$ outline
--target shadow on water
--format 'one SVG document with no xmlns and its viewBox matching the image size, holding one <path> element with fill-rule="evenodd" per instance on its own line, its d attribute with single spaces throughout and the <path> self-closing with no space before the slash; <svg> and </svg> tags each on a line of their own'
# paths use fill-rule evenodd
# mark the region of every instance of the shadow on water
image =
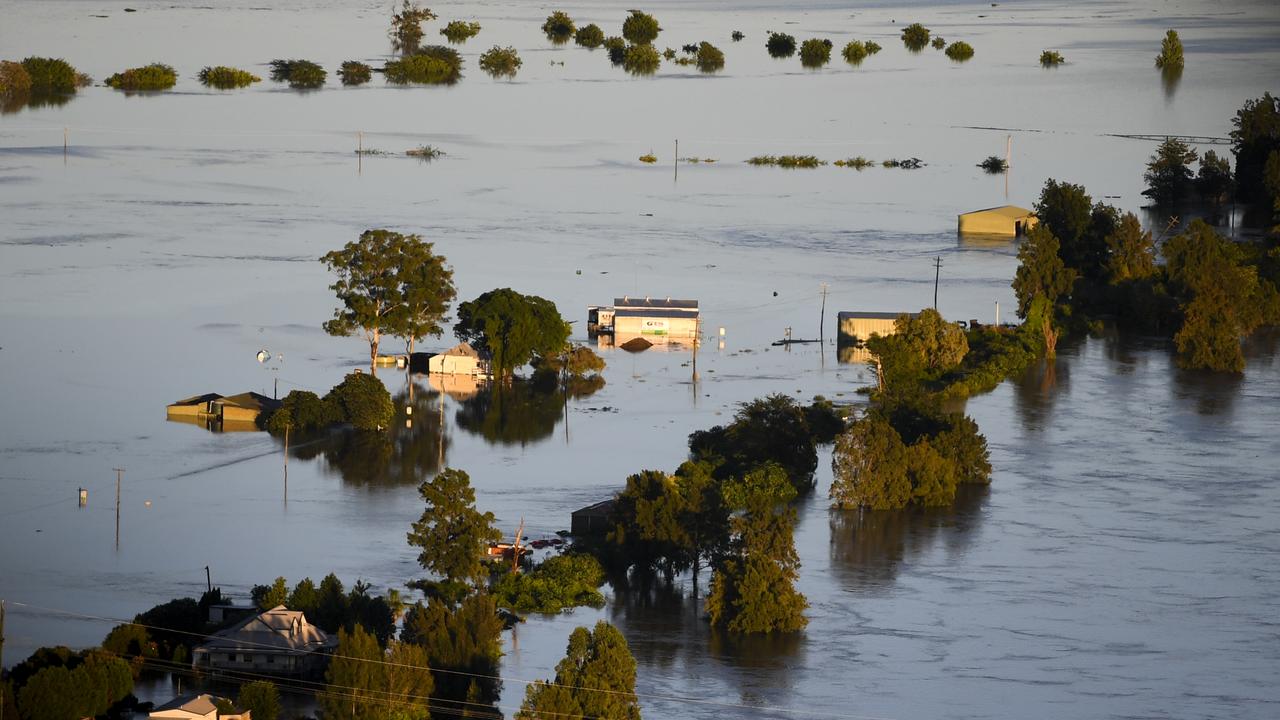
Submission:
<svg viewBox="0 0 1280 720">
<path fill-rule="evenodd" d="M 490 388 L 462 401 L 455 418 L 458 427 L 467 432 L 480 436 L 490 444 L 511 445 L 525 445 L 549 438 L 564 415 L 567 400 L 589 397 L 603 386 L 604 380 L 598 375 L 592 377 L 571 379 L 563 389 L 554 382 L 547 383 L 534 380 L 516 379 L 507 384 L 495 383 Z"/>
<path fill-rule="evenodd" d="M 1244 378 L 1243 374 L 1184 369 L 1176 366 L 1171 362 L 1173 381 L 1170 387 L 1174 398 L 1178 405 L 1191 406 L 1198 415 L 1207 416 L 1219 416 L 1228 420 L 1232 418 Z"/>
<path fill-rule="evenodd" d="M 847 589 L 860 592 L 875 592 L 889 589 L 904 562 L 909 563 L 919 555 L 937 549 L 938 543 L 948 557 L 959 563 L 958 557 L 966 552 L 973 539 L 974 531 L 981 520 L 990 488 L 984 485 L 960 485 L 954 504 L 948 508 L 921 508 L 898 511 L 831 511 L 830 520 L 831 535 L 830 550 L 833 572 Z"/>
<path fill-rule="evenodd" d="M 323 457 L 327 468 L 336 471 L 347 484 L 369 486 L 391 486 L 416 485 L 442 468 L 446 462 L 449 442 L 443 431 L 440 403 L 442 396 L 439 392 L 427 391 L 416 384 L 392 398 L 397 411 L 389 432 L 377 432 L 346 429 L 327 432 L 307 438 L 299 438 L 297 444 L 290 448 L 290 456 L 302 459 Z M 410 405 L 413 413 L 405 412 Z"/>
<path fill-rule="evenodd" d="M 1022 376 L 1012 383 L 1016 409 L 1024 427 L 1031 431 L 1041 431 L 1049 426 L 1057 397 L 1069 389 L 1070 364 L 1060 353 L 1056 358 L 1039 360 L 1029 368 Z"/>
</svg>

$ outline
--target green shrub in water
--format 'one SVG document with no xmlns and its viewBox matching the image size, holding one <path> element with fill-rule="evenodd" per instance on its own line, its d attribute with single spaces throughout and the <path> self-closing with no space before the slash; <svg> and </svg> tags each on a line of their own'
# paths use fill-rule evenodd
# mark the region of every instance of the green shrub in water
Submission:
<svg viewBox="0 0 1280 720">
<path fill-rule="evenodd" d="M 323 86 L 327 77 L 327 72 L 319 65 L 313 62 L 305 60 L 283 60 L 277 59 L 270 63 L 272 69 L 271 76 L 272 80 L 280 82 L 287 82 L 291 87 L 299 89 L 314 89 Z"/>
<path fill-rule="evenodd" d="M 1042 51 L 1039 62 L 1043 67 L 1053 67 L 1066 62 L 1064 57 L 1060 52 L 1049 50 Z"/>
<path fill-rule="evenodd" d="M 604 41 L 603 46 L 608 53 L 611 61 L 614 65 L 621 65 L 625 59 L 626 43 L 621 37 L 614 36 L 608 38 Z"/>
<path fill-rule="evenodd" d="M 924 48 L 930 41 L 930 30 L 919 23 L 912 23 L 903 29 L 901 36 L 903 42 L 907 49 L 913 52 L 918 52 Z"/>
<path fill-rule="evenodd" d="M 372 69 L 369 65 L 356 61 L 344 61 L 341 66 L 338 74 L 343 85 L 350 86 L 356 86 L 361 85 L 370 81 L 372 77 Z"/>
<path fill-rule="evenodd" d="M 74 93 L 80 84 L 79 75 L 74 67 L 62 59 L 35 57 L 28 57 L 22 61 L 21 65 L 27 72 L 30 79 L 30 90 L 32 94 L 63 93 Z"/>
<path fill-rule="evenodd" d="M 9 61 L 0 61 L 0 98 L 19 97 L 28 95 L 31 89 L 32 81 L 30 75 L 21 63 Z"/>
<path fill-rule="evenodd" d="M 849 42 L 845 45 L 842 51 L 842 55 L 849 64 L 856 65 L 860 64 L 869 54 L 866 45 L 861 41 L 854 41 Z"/>
<path fill-rule="evenodd" d="M 496 45 L 481 55 L 479 65 L 482 70 L 495 78 L 505 77 L 512 78 L 516 76 L 518 69 L 522 66 L 522 61 L 514 47 L 501 47 Z"/>
<path fill-rule="evenodd" d="M 397 60 L 387 62 L 383 70 L 388 81 L 397 84 L 454 84 L 461 76 L 462 61 L 458 51 L 444 46 L 426 46 Z"/>
<path fill-rule="evenodd" d="M 176 72 L 173 67 L 159 63 L 153 63 L 145 66 L 128 69 L 110 76 L 105 80 L 105 84 L 116 89 L 131 91 L 157 91 L 169 89 L 175 85 L 177 77 Z"/>
<path fill-rule="evenodd" d="M 952 61 L 961 62 L 971 59 L 974 55 L 974 48 L 966 42 L 962 41 L 956 41 L 947 46 L 945 53 Z"/>
<path fill-rule="evenodd" d="M 800 57 L 803 66 L 809 68 L 818 68 L 827 64 L 830 59 L 832 44 L 831 40 L 812 38 L 804 41 L 800 49 Z"/>
<path fill-rule="evenodd" d="M 605 42 L 605 36 L 602 29 L 597 25 L 593 23 L 578 29 L 574 36 L 575 43 L 580 46 L 592 49 L 599 47 Z"/>
<path fill-rule="evenodd" d="M 451 21 L 445 27 L 440 29 L 440 34 L 446 37 L 449 42 L 454 43 L 462 43 L 478 34 L 481 29 L 481 25 L 477 22 Z"/>
<path fill-rule="evenodd" d="M 638 10 L 632 10 L 630 16 L 623 22 L 622 36 L 631 43 L 636 45 L 651 44 L 661 31 L 658 21 L 653 16 Z"/>
<path fill-rule="evenodd" d="M 542 30 L 548 39 L 555 44 L 563 44 L 575 35 L 576 28 L 574 22 L 568 14 L 562 11 L 555 11 L 548 16 L 542 26 Z"/>
<path fill-rule="evenodd" d="M 650 44 L 634 44 L 627 47 L 624 52 L 623 67 L 630 73 L 634 75 L 650 75 L 656 72 L 661 62 L 661 54 Z"/>
<path fill-rule="evenodd" d="M 794 36 L 787 34 L 770 32 L 766 42 L 766 48 L 770 56 L 776 58 L 788 58 L 794 55 L 796 50 L 796 42 Z"/>
<path fill-rule="evenodd" d="M 873 55 L 879 52 L 883 47 L 877 43 L 873 41 L 866 41 L 865 45 L 868 55 Z"/>
<path fill-rule="evenodd" d="M 1162 43 L 1161 53 L 1155 58 L 1155 67 L 1160 69 L 1181 70 L 1184 66 L 1183 46 L 1176 30 L 1169 29 Z"/>
<path fill-rule="evenodd" d="M 704 41 L 699 44 L 695 57 L 697 66 L 699 70 L 705 73 L 713 73 L 723 68 L 725 63 L 725 58 L 723 52 L 710 43 Z"/>
<path fill-rule="evenodd" d="M 204 67 L 198 74 L 198 80 L 205 86 L 220 89 L 232 89 L 245 87 L 256 82 L 260 82 L 261 78 L 247 71 L 227 66 Z"/>
<path fill-rule="evenodd" d="M 945 39 L 941 36 L 936 36 L 932 38 L 931 44 L 934 49 L 940 50 L 946 48 L 946 43 Z"/>
</svg>

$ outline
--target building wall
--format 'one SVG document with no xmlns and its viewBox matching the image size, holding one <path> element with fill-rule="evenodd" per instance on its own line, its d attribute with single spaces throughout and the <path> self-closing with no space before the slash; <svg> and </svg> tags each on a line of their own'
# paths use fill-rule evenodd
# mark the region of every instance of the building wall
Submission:
<svg viewBox="0 0 1280 720">
<path fill-rule="evenodd" d="M 616 335 L 639 335 L 651 337 L 692 338 L 696 336 L 698 324 L 696 317 L 663 317 L 623 316 L 614 318 L 614 327 Z"/>
<path fill-rule="evenodd" d="M 448 355 L 441 354 L 432 357 L 428 363 L 429 373 L 452 374 L 474 374 L 478 372 L 478 367 L 476 359 L 468 356 Z"/>
<path fill-rule="evenodd" d="M 860 341 L 865 341 L 873 334 L 884 336 L 891 335 L 896 332 L 895 325 L 896 319 L 862 318 L 846 318 L 840 320 L 839 331 L 842 336 L 846 336 L 851 339 L 856 338 Z"/>
<path fill-rule="evenodd" d="M 996 213 L 974 213 L 959 216 L 958 225 L 958 230 L 963 233 L 990 234 L 1014 236 L 1018 234 L 1018 223 L 1022 223 L 1023 234 L 1037 223 L 1035 216 L 1013 217 Z"/>
</svg>

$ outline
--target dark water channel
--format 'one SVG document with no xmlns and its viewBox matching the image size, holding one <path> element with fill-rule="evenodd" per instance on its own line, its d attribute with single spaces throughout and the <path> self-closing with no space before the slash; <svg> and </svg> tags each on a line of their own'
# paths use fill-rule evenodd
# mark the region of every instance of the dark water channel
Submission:
<svg viewBox="0 0 1280 720">
<path fill-rule="evenodd" d="M 907 10 L 878 3 L 652 3 L 670 46 L 711 38 L 727 53 L 726 71 L 713 77 L 667 65 L 654 78 L 631 79 L 596 52 L 548 45 L 537 29 L 548 8 L 528 3 L 431 5 L 442 19 L 479 19 L 485 30 L 463 48 L 468 76 L 453 88 L 337 87 L 299 94 L 267 81 L 240 92 L 209 92 L 193 79 L 200 66 L 232 63 L 260 73 L 272 57 L 379 60 L 387 53 L 385 3 L 300 0 L 278 3 L 133 3 L 12 0 L 0 12 L 0 56 L 61 55 L 97 77 L 158 60 L 179 67 L 179 86 L 161 97 L 129 97 L 95 85 L 64 104 L 8 109 L 0 118 L 0 597 L 9 601 L 4 663 L 49 644 L 94 645 L 119 618 L 204 588 L 206 564 L 223 590 L 245 599 L 252 584 L 333 573 L 397 588 L 420 572 L 404 535 L 421 510 L 415 484 L 444 464 L 469 471 L 482 509 L 537 539 L 569 526 L 569 512 L 609 496 L 634 471 L 677 467 L 689 432 L 725 421 L 738 403 L 772 392 L 857 402 L 866 368 L 838 362 L 832 338 L 837 310 L 913 311 L 932 303 L 935 257 L 943 260 L 938 307 L 949 319 L 1011 317 L 1015 245 L 955 237 L 956 213 L 1009 202 L 1029 206 L 1048 176 L 1080 183 L 1125 210 L 1140 210 L 1143 166 L 1155 143 L 1116 134 L 1228 135 L 1233 111 L 1280 78 L 1280 15 L 1271 2 L 949 3 Z M 606 617 L 624 631 L 639 663 L 638 688 L 647 717 L 982 718 L 1271 718 L 1280 716 L 1280 552 L 1276 336 L 1251 342 L 1242 378 L 1179 371 L 1162 341 L 1105 336 L 1067 341 L 1058 359 L 967 403 L 992 446 L 993 484 L 941 512 L 851 515 L 827 510 L 828 456 L 820 463 L 817 495 L 802 504 L 796 539 L 811 622 L 802 635 L 745 642 L 709 632 L 689 581 L 613 594 L 604 609 L 533 618 L 504 637 L 502 709 L 518 708 L 525 682 L 550 676 L 572 628 Z M 377 441 L 346 435 L 296 439 L 285 486 L 280 443 L 261 433 L 215 433 L 164 419 L 165 404 L 201 392 L 326 390 L 365 361 L 362 343 L 323 335 L 333 302 L 319 257 L 372 226 L 422 233 L 454 266 L 460 299 L 505 286 L 554 299 L 584 342 L 585 306 L 627 294 L 697 298 L 714 339 L 700 350 L 695 384 L 688 351 L 603 352 L 606 384 L 593 394 L 495 397 L 483 390 L 379 371 L 401 410 L 395 433 Z M 886 49 L 856 69 L 837 58 L 820 72 L 768 58 L 761 44 L 769 28 L 836 41 L 877 39 Z M 923 158 L 921 170 L 755 169 L 742 161 L 758 153 Z M 976 47 L 975 60 L 958 66 L 931 49 L 912 56 L 896 39 L 900 24 L 916 20 Z M 473 69 L 479 53 L 495 44 L 516 46 L 526 61 L 515 82 L 494 82 Z M 1165 27 L 1181 29 L 1188 69 L 1171 84 L 1150 67 Z M 599 2 L 565 8 L 582 21 L 617 27 L 629 5 Z M 1012 136 L 1013 172 L 989 178 L 975 164 L 1003 151 Z M 786 350 L 769 346 L 785 331 L 828 341 Z M 1060 48 L 1069 64 L 1048 72 L 1034 62 L 1043 48 Z M 400 154 L 423 143 L 448 153 L 429 165 Z M 119 545 L 114 503 L 116 467 L 124 468 Z M 356 133 L 388 156 L 355 158 Z M 718 160 L 672 167 L 675 138 L 681 154 Z M 820 327 L 820 284 L 831 289 Z"/>
</svg>

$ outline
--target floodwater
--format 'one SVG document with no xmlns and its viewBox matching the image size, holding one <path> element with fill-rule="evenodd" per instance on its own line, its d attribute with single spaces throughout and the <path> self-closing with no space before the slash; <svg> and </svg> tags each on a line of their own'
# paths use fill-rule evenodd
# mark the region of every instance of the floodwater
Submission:
<svg viewBox="0 0 1280 720">
<path fill-rule="evenodd" d="M 299 93 L 268 81 L 234 92 L 205 91 L 193 78 L 202 65 L 235 64 L 265 75 L 273 57 L 378 60 L 387 53 L 385 3 L 324 0 L 188 5 L 9 1 L 0 28 L 0 56 L 61 55 L 99 80 L 123 68 L 160 60 L 179 68 L 179 86 L 157 98 L 88 87 L 68 103 L 0 115 L 0 596 L 9 602 L 4 662 L 12 664 L 42 644 L 95 644 L 117 619 L 204 588 L 206 565 L 216 585 L 243 598 L 254 583 L 328 574 L 398 588 L 420 572 L 404 536 L 420 509 L 415 483 L 443 463 L 470 472 L 480 506 L 535 538 L 567 527 L 570 511 L 609 496 L 632 471 L 677 466 L 689 432 L 726 420 L 737 403 L 773 392 L 855 401 L 867 371 L 838 363 L 832 340 L 836 310 L 915 310 L 933 303 L 934 257 L 942 258 L 938 307 L 948 318 L 992 320 L 996 301 L 1010 315 L 1014 245 L 956 239 L 957 212 L 1009 202 L 1029 206 L 1048 176 L 1080 183 L 1124 209 L 1140 208 L 1141 170 L 1155 143 L 1117 135 L 1227 136 L 1234 111 L 1280 77 L 1280 14 L 1270 2 L 954 3 L 906 10 L 877 3 L 649 3 L 665 28 L 659 46 L 710 40 L 726 51 L 727 67 L 714 77 L 667 65 L 653 78 L 630 78 L 599 51 L 549 46 L 537 28 L 549 9 L 532 3 L 432 4 L 442 19 L 478 19 L 485 29 L 463 48 L 467 78 L 452 88 L 338 87 Z M 944 512 L 850 516 L 826 510 L 827 456 L 796 533 L 811 624 L 797 637 L 742 643 L 710 634 L 688 585 L 612 597 L 606 608 L 530 620 L 505 637 L 503 710 L 517 708 L 526 681 L 550 676 L 572 628 L 605 617 L 623 629 L 639 662 L 638 687 L 648 717 L 854 717 L 1271 718 L 1280 714 L 1280 596 L 1275 338 L 1254 343 L 1241 379 L 1177 371 L 1163 342 L 1098 337 L 1068 342 L 1056 362 L 967 403 L 992 445 L 993 485 Z M 384 447 L 341 441 L 293 447 L 285 486 L 280 445 L 263 433 L 218 433 L 164 420 L 164 404 L 201 392 L 325 390 L 365 360 L 361 341 L 329 338 L 319 328 L 334 306 L 320 256 L 372 226 L 422 233 L 453 263 L 461 299 L 504 285 L 553 299 L 584 337 L 585 306 L 625 294 L 699 298 L 712 340 L 701 348 L 695 385 L 688 352 L 606 353 L 605 387 L 564 404 L 537 398 L 505 407 L 416 379 L 413 421 Z M 838 58 L 818 72 L 764 54 L 767 29 L 834 40 L 877 39 L 885 50 L 853 69 Z M 747 156 L 790 153 L 923 159 L 920 170 L 750 168 Z M 960 66 L 930 48 L 913 56 L 895 39 L 900 25 L 917 20 L 978 50 Z M 1166 27 L 1181 30 L 1189 65 L 1177 84 L 1164 83 L 1151 64 Z M 475 68 L 479 51 L 513 44 L 525 60 L 516 81 L 492 81 Z M 564 8 L 615 33 L 628 4 L 594 3 Z M 983 175 L 975 163 L 1003 152 L 1012 137 L 1010 177 Z M 422 143 L 444 148 L 446 157 L 427 164 L 399 154 Z M 786 328 L 828 344 L 771 348 Z M 1046 71 L 1035 62 L 1043 48 L 1060 49 L 1069 64 Z M 386 369 L 378 374 L 407 403 L 405 376 Z M 123 468 L 118 546 L 113 468 Z M 716 163 L 672 165 L 676 139 L 681 157 L 716 158 Z M 356 158 L 357 141 L 392 155 Z M 830 285 L 822 328 L 820 284 Z"/>
</svg>

